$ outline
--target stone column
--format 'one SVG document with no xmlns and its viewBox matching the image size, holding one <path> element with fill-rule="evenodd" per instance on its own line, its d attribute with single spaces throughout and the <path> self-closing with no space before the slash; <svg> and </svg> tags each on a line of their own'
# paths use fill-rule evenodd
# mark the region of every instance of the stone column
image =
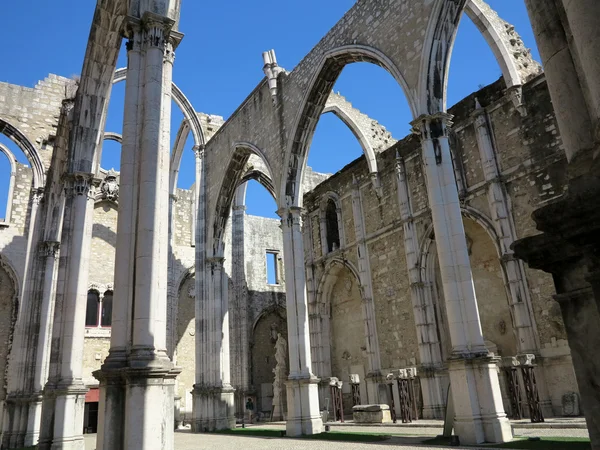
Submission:
<svg viewBox="0 0 600 450">
<path fill-rule="evenodd" d="M 67 181 L 66 188 L 68 201 L 70 205 L 69 240 L 69 253 L 66 271 L 65 289 L 62 307 L 60 338 L 60 361 L 57 367 L 57 377 L 46 385 L 45 394 L 53 398 L 53 422 L 52 439 L 40 439 L 40 449 L 67 449 L 80 450 L 84 449 L 83 432 L 83 415 L 85 395 L 88 390 L 83 381 L 83 350 L 85 330 L 85 317 L 87 300 L 89 265 L 95 191 L 92 174 L 72 173 Z M 48 420 L 47 414 L 43 420 Z"/>
<path fill-rule="evenodd" d="M 486 111 L 477 101 L 478 107 L 473 114 L 478 146 L 485 179 L 488 184 L 488 203 L 502 253 L 501 262 L 505 269 L 505 275 L 510 295 L 510 303 L 517 333 L 518 353 L 532 353 L 539 354 L 539 348 L 532 323 L 533 316 L 528 288 L 522 263 L 515 257 L 510 247 L 516 239 L 516 232 L 507 194 L 501 181 L 492 134 Z"/>
<path fill-rule="evenodd" d="M 577 68 L 578 63 L 569 47 L 569 40 L 568 36 L 571 31 L 566 32 L 557 5 L 561 1 L 533 0 L 525 0 L 533 30 L 541 57 L 544 70 L 556 117 L 568 160 L 570 161 L 578 154 L 592 149 L 594 144 L 593 132 L 596 125 L 591 120 L 586 100 L 585 90 L 582 86 L 582 78 Z M 598 10 L 598 4 L 593 0 L 570 2 L 572 13 L 580 11 L 588 15 L 588 20 L 593 21 L 597 15 L 592 12 Z M 586 45 L 594 61 L 590 64 L 597 64 L 597 54 L 592 49 L 598 45 L 597 36 L 594 41 L 589 40 Z M 587 33 L 598 35 L 598 28 L 595 24 L 592 28 L 580 31 L 583 36 Z M 573 19 L 575 23 L 579 23 L 574 14 Z M 594 76 L 588 73 L 584 75 Z M 597 135 L 596 140 L 600 139 Z"/>
<path fill-rule="evenodd" d="M 57 279 L 58 262 L 60 243 L 56 241 L 45 241 L 40 248 L 40 255 L 44 260 L 44 277 L 42 291 L 42 303 L 40 307 L 40 325 L 37 340 L 37 350 L 33 386 L 33 397 L 29 406 L 28 422 L 24 445 L 32 446 L 37 444 L 40 434 L 42 411 L 42 394 L 48 375 L 54 307 L 54 298 Z"/>
<path fill-rule="evenodd" d="M 330 325 L 330 315 L 322 301 L 322 286 L 317 286 L 317 281 L 315 277 L 314 242 L 312 237 L 313 229 L 312 219 L 309 215 L 305 214 L 302 218 L 304 226 L 303 229 L 303 239 L 306 258 L 306 279 L 310 337 L 312 369 L 315 375 L 321 379 L 319 386 L 319 400 L 320 404 L 325 404 L 325 399 L 329 397 L 329 386 L 325 379 L 331 377 Z"/>
<path fill-rule="evenodd" d="M 203 366 L 199 367 L 201 377 L 197 377 L 194 389 L 194 411 L 193 428 L 195 432 L 203 432 L 235 428 L 234 393 L 230 380 L 229 321 L 228 294 L 228 284 L 227 275 L 223 268 L 224 259 L 220 257 L 214 257 L 207 260 L 206 277 L 207 284 L 204 298 L 199 301 L 203 302 L 201 327 L 200 331 L 204 334 L 201 344 L 204 355 Z"/>
<path fill-rule="evenodd" d="M 277 211 L 280 217 L 283 234 L 286 287 L 286 297 L 290 372 L 287 384 L 287 404 L 288 408 L 287 427 L 287 436 L 295 436 L 317 434 L 322 431 L 322 422 L 319 411 L 318 388 L 319 379 L 312 373 L 307 299 L 306 292 L 304 249 L 301 226 L 302 209 L 294 206 Z"/>
<path fill-rule="evenodd" d="M 146 11 L 141 21 L 132 18 L 127 26 L 130 40 L 127 46 L 130 65 L 126 88 L 126 110 L 124 120 L 121 183 L 115 276 L 115 302 L 111 342 L 111 352 L 101 371 L 94 374 L 101 380 L 100 418 L 98 450 L 146 449 L 159 447 L 168 450 L 173 450 L 174 379 L 178 372 L 168 357 L 166 344 L 169 231 L 169 167 L 172 69 L 174 60 L 174 50 L 183 36 L 171 29 L 175 21 Z"/>
<path fill-rule="evenodd" d="M 2 426 L 2 444 L 8 448 L 23 447 L 30 422 L 28 416 L 31 402 L 36 405 L 39 401 L 39 392 L 34 394 L 32 390 L 32 375 L 31 370 L 34 363 L 35 355 L 33 351 L 37 342 L 34 335 L 31 331 L 31 324 L 38 319 L 34 294 L 37 281 L 35 274 L 40 267 L 35 250 L 41 239 L 40 233 L 41 222 L 38 218 L 38 210 L 44 194 L 42 189 L 32 189 L 30 199 L 30 217 L 27 236 L 27 247 L 25 257 L 25 269 L 22 284 L 22 292 L 19 299 L 19 308 L 17 320 L 15 324 L 14 336 L 11 352 L 10 370 L 7 385 L 6 409 Z"/>
<path fill-rule="evenodd" d="M 583 92 L 587 92 L 587 102 L 591 117 L 596 120 L 595 135 L 596 140 L 600 140 L 600 57 L 600 30 L 596 20 L 600 15 L 600 3 L 595 0 L 581 0 L 577 1 L 567 0 L 562 0 L 568 29 L 570 33 L 571 40 L 570 45 L 572 54 L 576 55 L 576 63 L 580 68 L 582 83 L 585 88 Z"/>
<path fill-rule="evenodd" d="M 443 394 L 445 388 L 442 384 L 442 378 L 435 373 L 443 369 L 443 364 L 434 308 L 431 296 L 426 296 L 419 263 L 419 239 L 414 221 L 409 188 L 404 161 L 397 153 L 396 158 L 396 172 L 398 187 L 398 197 L 404 234 L 404 245 L 411 291 L 411 298 L 413 305 L 421 366 L 421 381 L 423 396 L 423 413 L 425 419 L 436 419 L 443 418 L 446 400 Z"/>
<path fill-rule="evenodd" d="M 489 357 L 484 343 L 476 299 L 466 241 L 448 138 L 448 129 L 451 125 L 451 116 L 442 112 L 429 116 L 422 116 L 412 123 L 422 139 L 422 158 L 427 181 L 428 197 L 432 215 L 452 347 L 452 354 L 448 364 L 455 411 L 454 427 L 462 443 L 475 444 L 486 442 L 497 443 L 512 440 L 512 430 L 504 412 L 495 358 Z"/>
<path fill-rule="evenodd" d="M 232 279 L 234 288 L 233 303 L 230 309 L 233 335 L 231 351 L 233 364 L 232 383 L 237 391 L 237 398 L 241 399 L 236 406 L 237 414 L 243 414 L 245 410 L 245 403 L 243 399 L 250 388 L 250 363 L 249 359 L 250 351 L 248 315 L 248 293 L 246 277 L 245 242 L 244 230 L 246 213 L 245 199 L 247 183 L 245 183 L 238 188 L 232 209 Z"/>
<path fill-rule="evenodd" d="M 379 346 L 372 286 L 372 279 L 369 260 L 369 255 L 367 246 L 361 195 L 359 183 L 354 176 L 353 180 L 352 201 L 353 216 L 355 228 L 355 234 L 357 242 L 357 259 L 361 290 L 361 296 L 364 322 L 365 326 L 366 349 L 369 365 L 365 381 L 367 386 L 365 399 L 367 404 L 375 404 L 380 402 L 379 385 L 381 381 L 381 361 L 379 351 Z"/>
<path fill-rule="evenodd" d="M 600 247 L 600 213 L 597 207 L 597 200 L 600 189 L 600 183 L 595 186 L 589 185 L 576 196 L 574 188 L 559 201 L 545 206 L 534 212 L 533 216 L 538 229 L 544 233 L 517 241 L 513 246 L 516 255 L 526 261 L 531 268 L 539 269 L 552 274 L 557 293 L 555 298 L 559 303 L 566 330 L 575 373 L 581 397 L 582 408 L 585 416 L 593 450 L 600 449 L 600 390 L 597 382 L 600 371 L 600 359 L 593 357 L 593 349 L 600 347 L 600 279 L 598 251 Z"/>
</svg>

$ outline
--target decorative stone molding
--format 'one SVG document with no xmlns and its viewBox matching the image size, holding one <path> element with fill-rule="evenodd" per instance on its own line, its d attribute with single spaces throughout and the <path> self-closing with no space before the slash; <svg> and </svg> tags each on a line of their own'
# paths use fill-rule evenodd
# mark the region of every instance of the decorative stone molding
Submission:
<svg viewBox="0 0 600 450">
<path fill-rule="evenodd" d="M 40 244 L 40 256 L 48 258 L 49 257 L 58 258 L 59 254 L 60 246 L 60 242 L 54 241 L 46 241 Z"/>
<path fill-rule="evenodd" d="M 192 149 L 197 159 L 203 159 L 205 155 L 205 146 L 204 144 L 200 144 L 198 145 L 194 145 Z"/>
<path fill-rule="evenodd" d="M 100 198 L 108 201 L 117 202 L 119 195 L 119 181 L 118 179 L 119 173 L 111 169 L 107 174 L 100 186 Z"/>
<path fill-rule="evenodd" d="M 71 173 L 66 176 L 64 187 L 66 196 L 68 197 L 85 196 L 89 199 L 94 198 L 95 191 L 95 187 L 93 183 L 94 179 L 92 174 L 86 173 Z"/>
<path fill-rule="evenodd" d="M 448 138 L 448 130 L 454 124 L 452 123 L 453 115 L 442 112 L 430 115 L 422 115 L 412 122 L 411 121 L 412 133 L 420 136 L 422 141 L 426 141 L 430 140 L 433 142 L 436 160 L 436 164 L 440 165 L 442 162 L 441 146 L 439 143 L 439 138 Z"/>
</svg>

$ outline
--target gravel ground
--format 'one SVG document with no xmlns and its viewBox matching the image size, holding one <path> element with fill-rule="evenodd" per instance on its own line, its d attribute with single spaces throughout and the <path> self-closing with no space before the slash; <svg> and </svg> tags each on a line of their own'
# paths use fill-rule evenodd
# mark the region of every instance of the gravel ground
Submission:
<svg viewBox="0 0 600 450">
<path fill-rule="evenodd" d="M 211 449 L 226 450 L 230 449 L 243 450 L 273 450 L 302 449 L 319 450 L 366 449 L 371 450 L 388 449 L 392 446 L 402 450 L 423 449 L 423 447 L 418 445 L 424 437 L 433 437 L 441 433 L 441 429 L 429 427 L 423 428 L 412 426 L 408 427 L 396 426 L 377 427 L 367 426 L 344 426 L 337 425 L 331 428 L 335 431 L 396 434 L 402 435 L 383 442 L 366 443 L 334 442 L 330 441 L 304 440 L 242 436 L 220 435 L 199 435 L 188 432 L 177 432 L 175 436 L 175 450 L 198 450 Z M 588 437 L 588 430 L 576 429 L 539 429 L 515 428 L 515 435 L 527 437 L 533 436 L 544 437 Z M 285 429 L 285 424 L 261 424 L 248 426 L 263 429 Z M 86 435 L 86 450 L 95 450 L 96 435 Z M 453 450 L 461 447 L 434 447 L 438 450 Z M 469 450 L 475 450 L 472 446 Z M 484 450 L 490 450 L 489 446 Z"/>
</svg>

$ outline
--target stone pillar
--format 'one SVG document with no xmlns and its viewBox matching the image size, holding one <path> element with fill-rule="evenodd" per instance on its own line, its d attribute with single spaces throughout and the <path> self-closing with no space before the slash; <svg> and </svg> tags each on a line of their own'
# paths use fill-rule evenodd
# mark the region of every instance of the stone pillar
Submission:
<svg viewBox="0 0 600 450">
<path fill-rule="evenodd" d="M 169 232 L 169 167 L 172 69 L 174 60 L 174 50 L 183 36 L 172 30 L 173 20 L 146 11 L 141 21 L 132 18 L 128 25 L 129 42 L 127 46 L 130 70 L 127 78 L 123 136 L 121 183 L 115 276 L 115 296 L 110 354 L 101 370 L 95 373 L 101 382 L 100 417 L 98 450 L 146 449 L 159 447 L 168 450 L 173 450 L 174 379 L 178 372 L 168 357 L 166 339 Z"/>
<path fill-rule="evenodd" d="M 287 384 L 287 404 L 288 408 L 287 427 L 287 436 L 295 436 L 317 434 L 322 431 L 323 426 L 319 411 L 318 388 L 319 379 L 312 373 L 309 333 L 308 308 L 306 294 L 304 247 L 301 226 L 301 208 L 295 207 L 291 207 L 277 211 L 281 219 L 281 226 L 283 233 L 286 292 L 289 357 L 290 361 L 290 372 Z"/>
<path fill-rule="evenodd" d="M 555 297 L 560 306 L 569 344 L 575 373 L 581 397 L 582 408 L 585 416 L 593 450 L 600 449 L 600 390 L 597 382 L 600 371 L 600 359 L 593 357 L 593 350 L 600 345 L 600 284 L 598 250 L 600 246 L 600 213 L 597 207 L 597 199 L 600 192 L 600 181 L 596 185 L 588 184 L 587 189 L 575 194 L 575 189 L 571 188 L 568 194 L 559 201 L 537 210 L 533 216 L 539 230 L 545 233 L 517 241 L 513 246 L 516 255 L 526 261 L 531 268 L 543 270 L 552 274 L 557 293 Z"/>
<path fill-rule="evenodd" d="M 421 382 L 423 397 L 423 413 L 425 419 L 438 419 L 443 418 L 446 400 L 443 394 L 445 388 L 442 384 L 444 379 L 435 373 L 443 369 L 441 350 L 436 323 L 436 317 L 431 296 L 426 296 L 425 292 L 426 288 L 421 277 L 421 270 L 418 259 L 419 249 L 419 239 L 414 221 L 409 188 L 404 161 L 397 153 L 396 158 L 396 172 L 398 187 L 398 197 L 404 234 L 404 244 L 414 313 L 419 347 L 419 353 L 422 370 Z"/>
<path fill-rule="evenodd" d="M 40 269 L 39 260 L 35 250 L 41 238 L 40 233 L 41 224 L 38 218 L 38 209 L 44 193 L 42 189 L 32 189 L 30 199 L 31 204 L 25 259 L 25 269 L 22 284 L 22 291 L 19 301 L 19 308 L 17 320 L 15 324 L 14 337 L 11 350 L 8 382 L 7 389 L 6 407 L 2 427 L 2 445 L 8 448 L 23 447 L 25 441 L 30 421 L 28 415 L 31 404 L 39 404 L 39 392 L 33 393 L 31 368 L 34 364 L 35 355 L 33 351 L 37 342 L 31 330 L 32 323 L 39 319 L 36 312 L 37 306 L 34 296 L 34 286 L 37 282 L 36 271 Z"/>
<path fill-rule="evenodd" d="M 203 365 L 199 368 L 201 377 L 196 379 L 196 384 L 194 388 L 194 409 L 193 428 L 195 432 L 203 432 L 235 428 L 234 393 L 230 380 L 229 321 L 228 294 L 228 282 L 227 275 L 223 268 L 224 259 L 220 257 L 214 257 L 207 260 L 206 277 L 207 284 L 204 298 L 200 299 L 203 303 L 201 329 L 197 330 L 205 334 L 201 343 L 204 356 Z M 196 292 L 197 299 L 200 293 Z"/>
<path fill-rule="evenodd" d="M 573 30 L 566 31 L 561 18 L 562 13 L 558 8 L 559 0 L 554 1 L 540 0 L 525 0 L 537 44 L 541 57 L 547 82 L 566 155 L 569 161 L 581 152 L 593 149 L 594 139 L 593 133 L 595 126 L 590 116 L 586 100 L 585 90 L 582 86 L 582 78 L 577 67 L 579 62 L 569 47 L 569 35 Z M 587 20 L 580 23 L 574 14 L 573 19 L 574 23 L 584 24 L 589 20 L 593 22 L 597 15 L 592 12 L 598 10 L 598 4 L 593 0 L 570 2 L 572 14 L 581 11 L 589 16 Z M 587 48 L 594 61 L 590 64 L 597 64 L 597 53 L 592 49 L 598 46 L 598 37 L 594 41 L 588 40 Z M 579 32 L 584 36 L 588 33 L 597 36 L 598 28 L 595 24 L 593 27 Z M 586 72 L 585 76 L 594 76 Z M 600 136 L 595 136 L 598 142 Z"/>
<path fill-rule="evenodd" d="M 325 404 L 326 398 L 330 397 L 328 384 L 324 380 L 331 377 L 330 323 L 330 315 L 322 301 L 322 286 L 318 286 L 315 277 L 314 244 L 312 237 L 313 229 L 312 218 L 306 214 L 302 218 L 304 224 L 303 229 L 303 239 L 306 258 L 306 279 L 310 337 L 312 369 L 314 373 L 321 381 L 319 384 L 319 400 L 320 404 Z"/>
<path fill-rule="evenodd" d="M 85 395 L 88 390 L 83 381 L 83 350 L 85 330 L 85 318 L 87 299 L 90 249 L 93 219 L 94 197 L 93 174 L 74 173 L 70 175 L 66 187 L 68 203 L 70 204 L 69 241 L 69 252 L 67 265 L 64 296 L 62 307 L 60 338 L 60 358 L 56 378 L 48 382 L 45 389 L 45 395 L 53 399 L 52 436 L 41 436 L 39 448 L 44 449 L 67 449 L 84 450 L 83 431 L 83 415 Z M 44 414 L 44 421 L 49 420 L 49 412 Z"/>
<path fill-rule="evenodd" d="M 478 146 L 485 179 L 488 184 L 488 202 L 494 226 L 498 237 L 501 250 L 501 263 L 504 267 L 506 280 L 510 297 L 510 303 L 517 333 L 518 353 L 534 353 L 539 354 L 539 348 L 532 323 L 533 316 L 528 288 L 522 263 L 515 257 L 510 247 L 516 239 L 516 232 L 507 194 L 501 181 L 492 134 L 486 111 L 477 101 L 478 108 L 473 113 Z"/>
<path fill-rule="evenodd" d="M 352 201 L 353 219 L 355 227 L 355 234 L 357 242 L 357 259 L 361 290 L 361 296 L 364 322 L 365 326 L 366 350 L 369 364 L 368 371 L 365 377 L 365 381 L 367 385 L 366 394 L 366 401 L 370 404 L 376 404 L 380 402 L 379 387 L 381 380 L 381 360 L 379 352 L 379 347 L 372 287 L 372 278 L 370 269 L 369 256 L 367 245 L 361 194 L 358 182 L 354 176 L 353 180 Z M 338 223 L 342 224 L 341 219 Z"/>
<path fill-rule="evenodd" d="M 39 439 L 42 414 L 42 392 L 48 378 L 48 374 L 52 329 L 52 320 L 54 316 L 54 300 L 60 243 L 55 241 L 45 241 L 40 248 L 40 255 L 45 261 L 44 275 L 42 295 L 42 303 L 40 307 L 40 325 L 37 343 L 37 350 L 33 386 L 34 395 L 29 406 L 28 422 L 24 445 L 29 446 L 37 445 Z"/>
<path fill-rule="evenodd" d="M 246 393 L 250 388 L 250 348 L 248 324 L 248 293 L 246 277 L 245 242 L 244 232 L 245 228 L 246 207 L 244 203 L 247 183 L 245 183 L 238 188 L 232 209 L 232 279 L 234 288 L 233 303 L 230 309 L 233 334 L 231 351 L 233 364 L 232 383 L 237 391 L 237 398 L 241 399 L 236 406 L 237 414 L 244 414 Z"/>
<path fill-rule="evenodd" d="M 512 439 L 512 430 L 504 412 L 495 359 L 489 357 L 484 343 L 476 299 L 457 189 L 448 140 L 448 129 L 451 124 L 451 116 L 443 112 L 433 115 L 420 117 L 412 124 L 422 138 L 422 158 L 427 181 L 429 204 L 432 215 L 452 347 L 452 354 L 448 364 L 455 411 L 454 429 L 463 443 L 470 444 L 507 442 Z"/>
<path fill-rule="evenodd" d="M 586 94 L 591 117 L 596 120 L 596 140 L 600 139 L 600 93 L 600 57 L 600 29 L 597 25 L 596 18 L 600 17 L 600 3 L 595 0 L 582 0 L 576 1 L 562 0 L 567 24 L 571 40 L 570 45 L 572 54 L 576 55 L 576 65 L 580 67 L 582 85 Z"/>
</svg>

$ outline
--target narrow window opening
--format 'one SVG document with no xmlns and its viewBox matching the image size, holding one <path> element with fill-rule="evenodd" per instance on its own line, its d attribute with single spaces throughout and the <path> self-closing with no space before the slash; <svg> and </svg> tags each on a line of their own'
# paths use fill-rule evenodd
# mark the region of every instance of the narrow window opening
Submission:
<svg viewBox="0 0 600 450">
<path fill-rule="evenodd" d="M 98 327 L 99 307 L 99 294 L 95 291 L 89 291 L 87 298 L 86 319 L 85 323 L 86 327 Z"/>
<path fill-rule="evenodd" d="M 111 327 L 112 321 L 112 313 L 113 295 L 113 291 L 107 291 L 104 296 L 102 303 L 101 318 L 101 327 Z"/>
<path fill-rule="evenodd" d="M 278 252 L 266 251 L 267 269 L 267 284 L 276 285 L 280 284 L 279 274 L 278 267 Z"/>
<path fill-rule="evenodd" d="M 330 198 L 327 203 L 325 215 L 326 227 L 326 231 L 328 252 L 332 252 L 340 248 L 340 237 L 338 220 L 337 209 L 335 202 Z"/>
</svg>

